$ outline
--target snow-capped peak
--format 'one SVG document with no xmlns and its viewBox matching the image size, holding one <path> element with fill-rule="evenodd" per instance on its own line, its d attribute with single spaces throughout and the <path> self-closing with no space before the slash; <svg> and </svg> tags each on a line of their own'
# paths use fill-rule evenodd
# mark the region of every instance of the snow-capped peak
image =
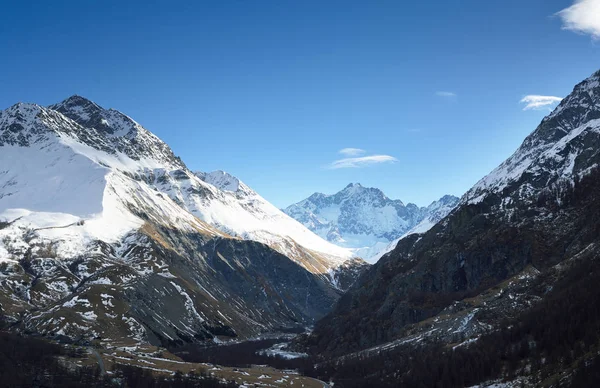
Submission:
<svg viewBox="0 0 600 388">
<path fill-rule="evenodd" d="M 371 187 L 366 187 L 358 183 L 350 183 L 342 190 L 337 194 L 341 197 L 354 198 L 363 197 L 367 201 L 376 201 L 385 202 L 390 200 L 380 189 Z M 404 206 L 401 200 L 395 200 L 395 203 Z"/>
<path fill-rule="evenodd" d="M 367 188 L 357 183 L 353 183 L 348 185 L 338 193 L 331 195 L 316 193 L 308 198 L 285 209 L 285 212 L 325 239 L 343 247 L 354 249 L 357 255 L 368 260 L 378 255 L 381 250 L 387 247 L 390 242 L 406 233 L 426 219 L 431 220 L 440 218 L 440 214 L 450 210 L 458 202 L 458 198 L 451 196 L 446 196 L 425 208 L 420 208 L 413 204 L 404 205 L 402 201 L 389 199 L 382 191 L 376 188 Z"/>
<path fill-rule="evenodd" d="M 24 147 L 33 144 L 40 144 L 46 142 L 53 134 L 57 134 L 61 132 L 68 133 L 72 133 L 76 132 L 76 125 L 61 114 L 32 103 L 18 103 L 5 110 L 0 112 L 0 146 L 5 145 L 16 145 Z"/>
<path fill-rule="evenodd" d="M 600 105 L 598 92 L 600 85 L 600 70 L 575 86 L 571 94 L 562 100 L 560 104 L 556 107 L 552 113 L 543 119 L 542 123 L 547 122 L 570 110 L 569 114 L 571 123 L 564 123 L 572 128 L 576 127 L 587 121 L 597 118 L 600 110 Z"/>
<path fill-rule="evenodd" d="M 183 162 L 175 156 L 169 146 L 130 117 L 114 109 L 105 109 L 93 102 L 83 97 L 75 95 L 55 105 L 51 105 L 48 109 L 58 112 L 79 124 L 80 128 L 76 133 L 77 141 L 110 154 L 122 154 L 135 161 L 151 160 L 161 165 L 167 165 L 171 168 L 185 168 Z"/>
<path fill-rule="evenodd" d="M 200 231 L 210 235 L 227 234 L 264 243 L 302 264 L 311 272 L 325 273 L 353 256 L 352 252 L 324 241 L 261 197 L 238 179 L 223 171 L 193 174 L 165 143 L 132 119 L 116 110 L 103 108 L 97 104 L 80 96 L 72 96 L 64 101 L 46 108 L 35 104 L 18 104 L 0 113 L 0 146 L 4 146 L 0 155 L 0 213 L 8 209 L 21 208 L 40 212 L 63 213 L 86 220 L 86 225 L 97 225 L 94 230 L 119 231 L 108 240 L 118 239 L 127 228 L 137 228 L 150 218 L 154 223 L 171 228 Z M 114 222 L 128 226 L 124 230 L 110 224 Z M 96 239 L 102 236 L 91 233 Z"/>
<path fill-rule="evenodd" d="M 57 104 L 50 106 L 51 109 L 58 111 L 68 116 L 69 115 L 64 113 L 71 113 L 72 115 L 76 115 L 81 118 L 88 118 L 104 110 L 99 105 L 92 101 L 84 97 L 78 95 L 74 95 L 70 97 Z"/>
</svg>

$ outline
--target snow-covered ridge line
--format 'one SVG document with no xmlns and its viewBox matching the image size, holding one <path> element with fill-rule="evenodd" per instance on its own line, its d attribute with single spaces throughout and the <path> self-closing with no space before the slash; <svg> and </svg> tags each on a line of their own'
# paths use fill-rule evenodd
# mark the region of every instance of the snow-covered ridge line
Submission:
<svg viewBox="0 0 600 388">
<path fill-rule="evenodd" d="M 533 182 L 540 187 L 522 186 L 518 197 L 524 201 L 528 196 L 554 181 L 560 179 L 572 181 L 576 177 L 586 172 L 577 170 L 576 165 L 579 157 L 593 150 L 584 148 L 586 134 L 590 132 L 597 132 L 600 125 L 600 74 L 600 70 L 574 87 L 573 91 L 547 116 L 543 119 L 538 127 L 526 138 L 522 144 L 509 158 L 473 186 L 461 199 L 462 204 L 475 204 L 481 202 L 489 195 L 493 193 L 499 194 L 510 185 L 517 184 L 527 176 L 534 177 Z"/>
<path fill-rule="evenodd" d="M 275 207 L 238 179 L 222 171 L 210 173 L 192 173 L 164 142 L 129 117 L 113 109 L 106 109 L 80 96 L 74 96 L 50 107 L 20 103 L 0 112 L 0 166 L 0 216 L 13 209 L 29 209 L 24 212 L 36 227 L 34 212 L 43 220 L 47 213 L 63 214 L 70 220 L 84 220 L 79 238 L 81 244 L 97 239 L 115 241 L 143 225 L 146 219 L 173 228 L 198 231 L 213 236 L 224 233 L 265 243 L 303 265 L 311 272 L 325 273 L 353 256 L 353 252 L 325 241 Z M 64 224 L 64 217 L 59 216 L 56 221 Z"/>
</svg>

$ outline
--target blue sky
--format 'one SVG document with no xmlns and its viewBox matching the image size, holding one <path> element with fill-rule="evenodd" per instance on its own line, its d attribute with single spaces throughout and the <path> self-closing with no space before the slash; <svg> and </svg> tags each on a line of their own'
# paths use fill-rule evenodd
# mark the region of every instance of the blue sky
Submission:
<svg viewBox="0 0 600 388">
<path fill-rule="evenodd" d="M 0 29 L 0 110 L 20 101 L 50 104 L 77 93 L 102 105 L 123 111 L 165 140 L 191 169 L 209 171 L 221 168 L 241 178 L 280 208 L 316 192 L 334 193 L 353 181 L 380 188 L 390 197 L 425 205 L 447 193 L 459 195 L 511 154 L 548 112 L 548 108 L 525 110 L 521 100 L 528 95 L 565 97 L 578 82 L 600 68 L 600 43 L 593 10 L 598 8 L 599 0 L 580 0 L 570 14 L 555 14 L 573 5 L 573 0 L 435 1 L 406 2 L 392 1 L 232 1 L 187 2 L 74 2 L 15 2 L 3 5 Z"/>
</svg>

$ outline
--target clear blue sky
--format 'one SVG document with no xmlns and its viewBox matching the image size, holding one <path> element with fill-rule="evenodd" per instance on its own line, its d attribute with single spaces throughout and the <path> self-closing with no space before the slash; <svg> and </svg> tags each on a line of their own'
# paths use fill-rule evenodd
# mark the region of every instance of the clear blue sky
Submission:
<svg viewBox="0 0 600 388">
<path fill-rule="evenodd" d="M 391 1 L 240 1 L 171 2 L 45 1 L 12 2 L 3 5 L 0 27 L 0 110 L 20 101 L 50 104 L 79 93 L 104 106 L 122 110 L 167 142 L 191 169 L 207 171 L 222 169 L 235 174 L 280 208 L 316 192 L 334 193 L 352 181 L 380 188 L 390 197 L 425 205 L 447 193 L 459 195 L 511 154 L 527 134 L 533 130 L 548 110 L 524 110 L 519 101 L 526 95 L 566 96 L 575 84 L 600 68 L 600 44 L 589 36 L 563 30 L 557 12 L 572 5 L 573 0 L 431 1 L 409 2 Z M 375 163 L 359 168 L 327 168 L 331 163 L 344 157 L 337 151 L 350 147 L 366 150 L 362 156 L 387 155 L 398 159 L 395 163 Z"/>
</svg>

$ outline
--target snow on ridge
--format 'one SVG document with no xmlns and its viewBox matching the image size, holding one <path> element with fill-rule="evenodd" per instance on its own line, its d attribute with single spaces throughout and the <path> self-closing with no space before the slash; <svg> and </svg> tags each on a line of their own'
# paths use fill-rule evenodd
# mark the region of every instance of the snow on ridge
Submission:
<svg viewBox="0 0 600 388">
<path fill-rule="evenodd" d="M 598 126 L 597 119 L 600 115 L 600 70 L 574 87 L 573 92 L 566 97 L 561 102 L 524 141 L 520 147 L 506 160 L 475 184 L 461 199 L 461 203 L 468 204 L 475 204 L 480 202 L 490 193 L 500 193 L 509 185 L 518 181 L 527 172 L 536 175 L 541 174 L 545 163 L 553 159 L 562 163 L 562 158 L 558 157 L 558 153 L 564 150 L 567 144 L 589 129 L 594 131 Z M 562 169 L 561 178 L 573 180 L 573 168 L 568 172 Z M 564 162 L 573 165 L 574 160 L 582 150 L 570 153 L 569 160 Z M 561 168 L 558 164 L 553 163 L 554 167 Z M 553 171 L 545 171 L 552 176 Z"/>
<path fill-rule="evenodd" d="M 240 181 L 235 177 L 224 171 L 218 170 L 208 173 L 198 172 L 193 173 L 202 180 L 214 186 L 223 191 L 236 192 L 240 189 Z"/>
<path fill-rule="evenodd" d="M 244 238 L 256 240 L 274 246 L 278 246 L 281 253 L 290 255 L 290 252 L 283 249 L 283 245 L 289 245 L 280 238 L 288 238 L 300 245 L 311 250 L 328 255 L 328 258 L 335 266 L 354 256 L 351 250 L 339 247 L 324 240 L 309 230 L 303 225 L 283 212 L 247 186 L 237 178 L 221 171 L 208 174 L 197 172 L 191 180 L 191 185 L 196 185 L 200 182 L 207 184 L 216 189 L 214 194 L 219 200 L 203 201 L 192 197 L 186 207 L 209 224 L 220 225 L 227 229 L 227 232 Z M 215 178 L 220 179 L 216 183 L 226 184 L 227 187 L 232 188 L 231 181 L 238 186 L 237 190 L 222 190 L 219 186 L 211 185 Z"/>
<path fill-rule="evenodd" d="M 0 213 L 17 208 L 27 208 L 43 219 L 46 213 L 58 214 L 55 226 L 62 228 L 50 233 L 57 237 L 62 233 L 66 233 L 60 213 L 85 222 L 72 237 L 84 245 L 94 238 L 109 241 L 115 241 L 141 226 L 144 222 L 132 213 L 132 208 L 144 213 L 157 222 L 184 229 L 204 230 L 209 234 L 219 234 L 214 227 L 230 234 L 266 243 L 284 254 L 301 257 L 315 253 L 320 255 L 319 262 L 329 268 L 336 267 L 353 256 L 351 251 L 326 242 L 268 202 L 236 178 L 224 172 L 194 175 L 175 157 L 169 147 L 154 135 L 118 111 L 104 110 L 95 103 L 73 101 L 68 112 L 72 119 L 57 111 L 34 104 L 18 104 L 0 113 L 0 162 L 9 169 L 0 172 Z M 133 136 L 143 151 L 139 154 L 127 139 Z M 14 123 L 18 124 L 18 136 L 5 129 Z M 76 120 L 86 125 L 85 120 L 92 120 L 93 127 L 82 126 Z M 123 125 L 110 121 L 113 114 L 116 120 L 125 120 Z M 66 109 L 66 105 L 62 103 L 51 107 Z M 33 216 L 29 216 L 31 226 L 36 227 Z M 299 252 L 296 243 L 308 250 Z M 79 108 L 81 103 L 89 108 Z"/>
<path fill-rule="evenodd" d="M 534 131 L 512 155 L 501 164 L 480 180 L 463 196 L 460 203 L 475 204 L 481 201 L 491 192 L 499 193 L 512 183 L 516 182 L 527 172 L 538 176 L 544 167 L 549 161 L 555 168 L 560 169 L 560 178 L 570 180 L 574 178 L 574 166 L 575 158 L 584 150 L 578 150 L 574 147 L 575 151 L 570 152 L 566 160 L 559 154 L 575 139 L 581 136 L 587 131 L 593 131 L 598 132 L 600 127 L 600 119 L 593 119 L 588 121 L 579 121 L 579 126 L 572 128 L 568 131 L 564 131 L 559 139 L 555 141 L 542 141 L 535 137 L 539 128 Z M 566 106 L 561 106 L 559 111 L 555 110 L 552 115 L 545 118 L 543 122 L 548 121 L 551 116 L 556 117 L 557 113 L 564 110 Z M 546 171 L 551 176 L 555 176 L 558 171 Z M 570 96 L 564 100 L 572 101 L 574 97 Z M 560 163 L 568 163 L 568 169 Z M 596 87 L 600 86 L 596 80 Z"/>
<path fill-rule="evenodd" d="M 575 86 L 571 94 L 562 100 L 560 104 L 547 116 L 544 118 L 543 122 L 554 118 L 560 115 L 567 108 L 580 106 L 588 110 L 593 108 L 600 109 L 600 102 L 585 100 L 581 100 L 581 95 L 587 94 L 590 99 L 597 98 L 600 96 L 595 96 L 595 90 L 600 88 L 600 71 L 597 71 L 591 76 Z M 593 106 L 589 106 L 591 101 Z"/>
<path fill-rule="evenodd" d="M 3 146 L 0 155 L 0 165 L 7 169 L 0 173 L 0 209 L 13 208 L 28 208 L 32 210 L 51 212 L 68 213 L 83 217 L 90 216 L 102 211 L 102 200 L 106 183 L 105 177 L 108 169 L 92 162 L 83 156 L 74 154 L 59 142 L 43 148 L 33 147 Z"/>
<path fill-rule="evenodd" d="M 162 190 L 168 193 L 171 199 L 184 204 L 185 210 L 202 220 L 229 234 L 259 241 L 279 249 L 284 254 L 291 253 L 281 248 L 286 244 L 280 239 L 286 237 L 307 248 L 327 255 L 329 260 L 336 265 L 353 256 L 351 251 L 338 247 L 323 240 L 283 213 L 235 177 L 223 171 L 191 174 L 185 167 L 177 170 L 181 179 L 173 178 L 171 172 L 166 174 L 170 176 L 168 185 L 162 185 Z M 148 170 L 170 171 L 169 167 L 148 158 L 133 160 L 124 154 L 110 155 L 94 152 L 90 147 L 76 143 L 70 143 L 71 147 L 103 164 L 107 164 L 130 172 L 141 166 Z M 208 200 L 201 194 L 194 193 L 209 193 L 212 200 Z M 148 131 L 149 136 L 156 137 Z M 194 192 L 189 195 L 189 189 Z"/>
<path fill-rule="evenodd" d="M 0 173 L 0 218 L 10 221 L 21 217 L 16 224 L 22 227 L 37 230 L 39 235 L 58 240 L 65 254 L 77 254 L 95 239 L 111 243 L 116 242 L 128 234 L 140 228 L 144 222 L 132 213 L 131 209 L 141 206 L 161 215 L 155 217 L 157 221 L 187 229 L 204 230 L 210 234 L 217 234 L 216 230 L 210 228 L 192 215 L 182 211 L 172 200 L 161 196 L 143 181 L 134 179 L 154 169 L 165 167 L 157 159 L 145 158 L 134 160 L 120 152 L 109 153 L 80 141 L 78 131 L 83 130 L 77 123 L 57 112 L 34 104 L 18 104 L 0 113 L 0 164 L 3 169 Z M 10 128 L 18 128 L 18 136 L 6 137 L 16 132 Z"/>
</svg>

